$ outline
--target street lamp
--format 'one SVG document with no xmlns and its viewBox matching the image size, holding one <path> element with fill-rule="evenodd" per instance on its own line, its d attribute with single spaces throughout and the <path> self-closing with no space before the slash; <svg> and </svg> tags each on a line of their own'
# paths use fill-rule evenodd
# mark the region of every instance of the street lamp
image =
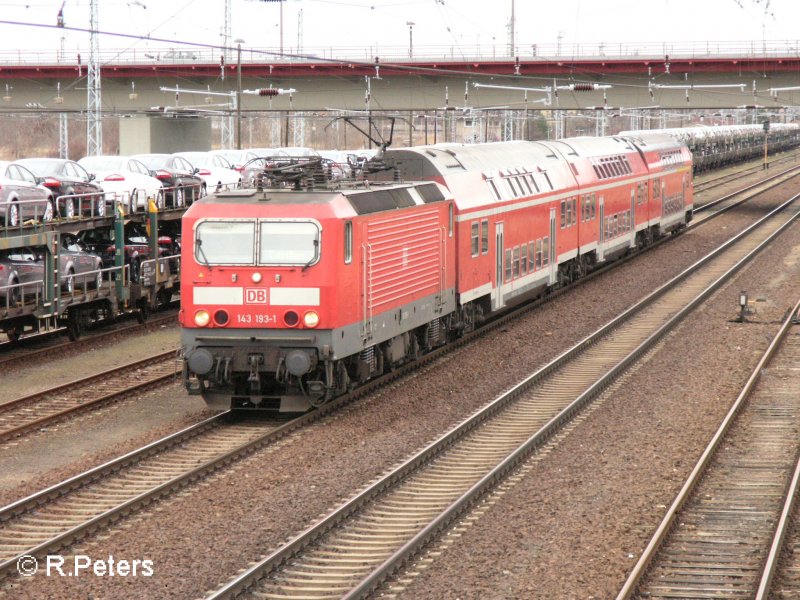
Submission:
<svg viewBox="0 0 800 600">
<path fill-rule="evenodd" d="M 241 97 L 242 93 L 241 70 L 241 44 L 246 42 L 242 39 L 238 38 L 233 41 L 237 44 L 237 81 L 236 104 L 236 112 L 237 128 L 236 139 L 237 149 L 241 149 Z"/>
<path fill-rule="evenodd" d="M 406 24 L 409 28 L 409 59 L 413 61 L 413 27 L 416 23 L 407 20 Z"/>
</svg>

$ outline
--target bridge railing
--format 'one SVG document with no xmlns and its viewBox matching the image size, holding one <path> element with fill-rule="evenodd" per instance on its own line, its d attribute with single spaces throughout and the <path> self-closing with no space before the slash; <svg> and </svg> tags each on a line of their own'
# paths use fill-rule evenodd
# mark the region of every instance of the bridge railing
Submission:
<svg viewBox="0 0 800 600">
<path fill-rule="evenodd" d="M 561 43 L 517 43 L 513 50 L 505 44 L 415 45 L 410 54 L 408 46 L 374 46 L 284 47 L 282 53 L 278 47 L 242 48 L 241 58 L 242 64 L 272 62 L 278 63 L 291 61 L 314 62 L 321 60 L 347 60 L 373 62 L 377 56 L 381 62 L 480 61 L 506 61 L 517 56 L 522 60 L 588 60 L 601 58 L 610 59 L 663 59 L 733 57 L 743 58 L 800 57 L 800 40 L 753 40 L 749 41 L 735 41 L 588 43 L 575 44 Z M 223 53 L 227 67 L 237 63 L 237 48 L 197 48 L 187 45 L 176 47 L 137 47 L 124 49 L 101 49 L 100 64 L 219 64 Z M 88 52 L 20 49 L 0 52 L 0 65 L 69 65 L 86 67 Z"/>
</svg>

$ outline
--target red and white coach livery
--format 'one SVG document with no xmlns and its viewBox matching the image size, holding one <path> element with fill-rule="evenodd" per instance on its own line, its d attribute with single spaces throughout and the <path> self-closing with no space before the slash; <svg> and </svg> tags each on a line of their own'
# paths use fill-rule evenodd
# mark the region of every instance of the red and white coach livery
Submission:
<svg viewBox="0 0 800 600">
<path fill-rule="evenodd" d="M 212 194 L 194 204 L 183 217 L 181 316 L 185 383 L 217 408 L 252 408 L 293 411 L 317 405 L 476 326 L 492 313 L 578 278 L 594 267 L 685 225 L 692 216 L 691 156 L 684 144 L 667 136 L 655 134 L 635 137 L 575 138 L 555 141 L 426 146 L 386 150 L 379 163 L 385 184 L 363 183 L 361 189 L 315 190 L 295 179 L 293 189 L 242 190 Z"/>
<path fill-rule="evenodd" d="M 451 191 L 456 203 L 458 258 L 458 289 L 460 304 L 483 299 L 477 311 L 495 310 L 516 299 L 524 299 L 543 288 L 572 281 L 594 266 L 638 246 L 642 247 L 664 233 L 685 225 L 692 217 L 691 155 L 684 144 L 664 135 L 654 134 L 637 138 L 589 137 L 537 142 L 511 142 L 469 145 L 446 144 L 387 150 L 383 161 L 393 170 L 393 176 L 411 180 L 428 179 L 442 183 Z"/>
</svg>

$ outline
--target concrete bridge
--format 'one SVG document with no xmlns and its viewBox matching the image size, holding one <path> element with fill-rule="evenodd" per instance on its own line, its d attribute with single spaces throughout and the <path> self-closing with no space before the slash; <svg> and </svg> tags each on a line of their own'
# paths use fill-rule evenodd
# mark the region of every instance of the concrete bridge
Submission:
<svg viewBox="0 0 800 600">
<path fill-rule="evenodd" d="M 144 114 L 155 106 L 172 113 L 190 107 L 198 115 L 220 115 L 229 130 L 232 115 L 272 114 L 277 120 L 300 111 L 316 114 L 342 111 L 398 112 L 410 120 L 422 115 L 445 118 L 449 113 L 467 121 L 483 115 L 487 135 L 471 134 L 474 139 L 487 138 L 490 113 L 524 112 L 527 126 L 529 112 L 542 114 L 551 121 L 566 111 L 616 110 L 615 116 L 630 116 L 620 128 L 689 124 L 693 111 L 715 111 L 726 122 L 740 121 L 770 112 L 772 120 L 792 120 L 800 100 L 800 41 L 723 43 L 559 46 L 526 44 L 510 49 L 490 46 L 457 49 L 450 47 L 317 49 L 301 53 L 270 48 L 179 47 L 141 50 L 105 50 L 100 55 L 103 117 Z M 86 84 L 87 56 L 78 53 L 22 51 L 0 55 L 0 113 L 84 113 L 87 102 Z M 290 94 L 276 96 L 242 95 L 238 111 L 233 109 L 241 69 L 241 90 L 277 88 L 297 90 Z M 437 125 L 421 139 L 422 122 L 413 135 L 409 126 L 408 140 L 417 143 L 446 140 L 446 128 L 439 136 Z M 271 141 L 292 145 L 287 120 Z M 677 111 L 683 117 L 667 122 L 664 115 Z M 605 133 L 606 120 L 593 131 L 578 132 Z M 555 126 L 553 135 L 566 133 Z"/>
<path fill-rule="evenodd" d="M 800 103 L 800 41 L 768 42 L 618 45 L 608 44 L 568 47 L 529 44 L 517 46 L 514 56 L 493 46 L 468 48 L 416 47 L 411 58 L 398 48 L 318 49 L 301 55 L 269 49 L 230 49 L 181 47 L 142 50 L 105 50 L 100 57 L 104 112 L 138 112 L 154 106 L 176 105 L 175 94 L 158 91 L 162 87 L 231 92 L 236 90 L 239 63 L 243 89 L 274 87 L 297 89 L 291 98 L 244 96 L 242 109 L 320 110 L 331 107 L 355 110 L 364 109 L 368 77 L 371 109 L 426 110 L 465 105 L 464 90 L 469 84 L 468 106 L 485 107 L 501 104 L 521 109 L 526 104 L 523 90 L 472 87 L 472 83 L 534 89 L 560 87 L 557 94 L 528 90 L 528 107 L 552 107 L 575 110 L 604 105 L 615 107 L 656 106 L 667 109 L 730 109 L 746 105 L 793 106 Z M 77 53 L 22 51 L 0 54 L 0 109 L 38 108 L 81 111 L 86 105 L 85 80 L 88 56 Z M 179 95 L 177 105 L 203 104 L 202 96 Z"/>
</svg>

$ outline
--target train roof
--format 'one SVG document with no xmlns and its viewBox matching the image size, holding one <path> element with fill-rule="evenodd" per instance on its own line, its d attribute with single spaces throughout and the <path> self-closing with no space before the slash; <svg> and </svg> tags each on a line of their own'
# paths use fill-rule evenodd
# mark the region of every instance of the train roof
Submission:
<svg viewBox="0 0 800 600">
<path fill-rule="evenodd" d="M 446 176 L 466 171 L 489 172 L 518 166 L 539 167 L 544 170 L 571 157 L 590 158 L 608 156 L 637 151 L 636 146 L 646 146 L 650 149 L 674 149 L 680 145 L 674 138 L 663 134 L 646 133 L 635 138 L 631 136 L 593 137 L 577 137 L 546 141 L 517 141 L 480 144 L 440 144 L 390 149 L 386 150 L 383 159 L 390 166 L 396 166 L 402 163 L 417 162 L 416 168 L 410 170 L 416 177 L 425 178 L 437 175 Z"/>
<path fill-rule="evenodd" d="M 446 201 L 451 195 L 441 186 L 434 182 L 413 182 L 401 184 L 374 184 L 346 189 L 312 189 L 294 190 L 289 188 L 245 189 L 225 191 L 210 194 L 196 201 L 189 210 L 195 213 L 201 212 L 212 206 L 236 206 L 243 205 L 278 206 L 327 206 L 332 213 L 342 217 L 362 215 L 408 207 Z"/>
</svg>

